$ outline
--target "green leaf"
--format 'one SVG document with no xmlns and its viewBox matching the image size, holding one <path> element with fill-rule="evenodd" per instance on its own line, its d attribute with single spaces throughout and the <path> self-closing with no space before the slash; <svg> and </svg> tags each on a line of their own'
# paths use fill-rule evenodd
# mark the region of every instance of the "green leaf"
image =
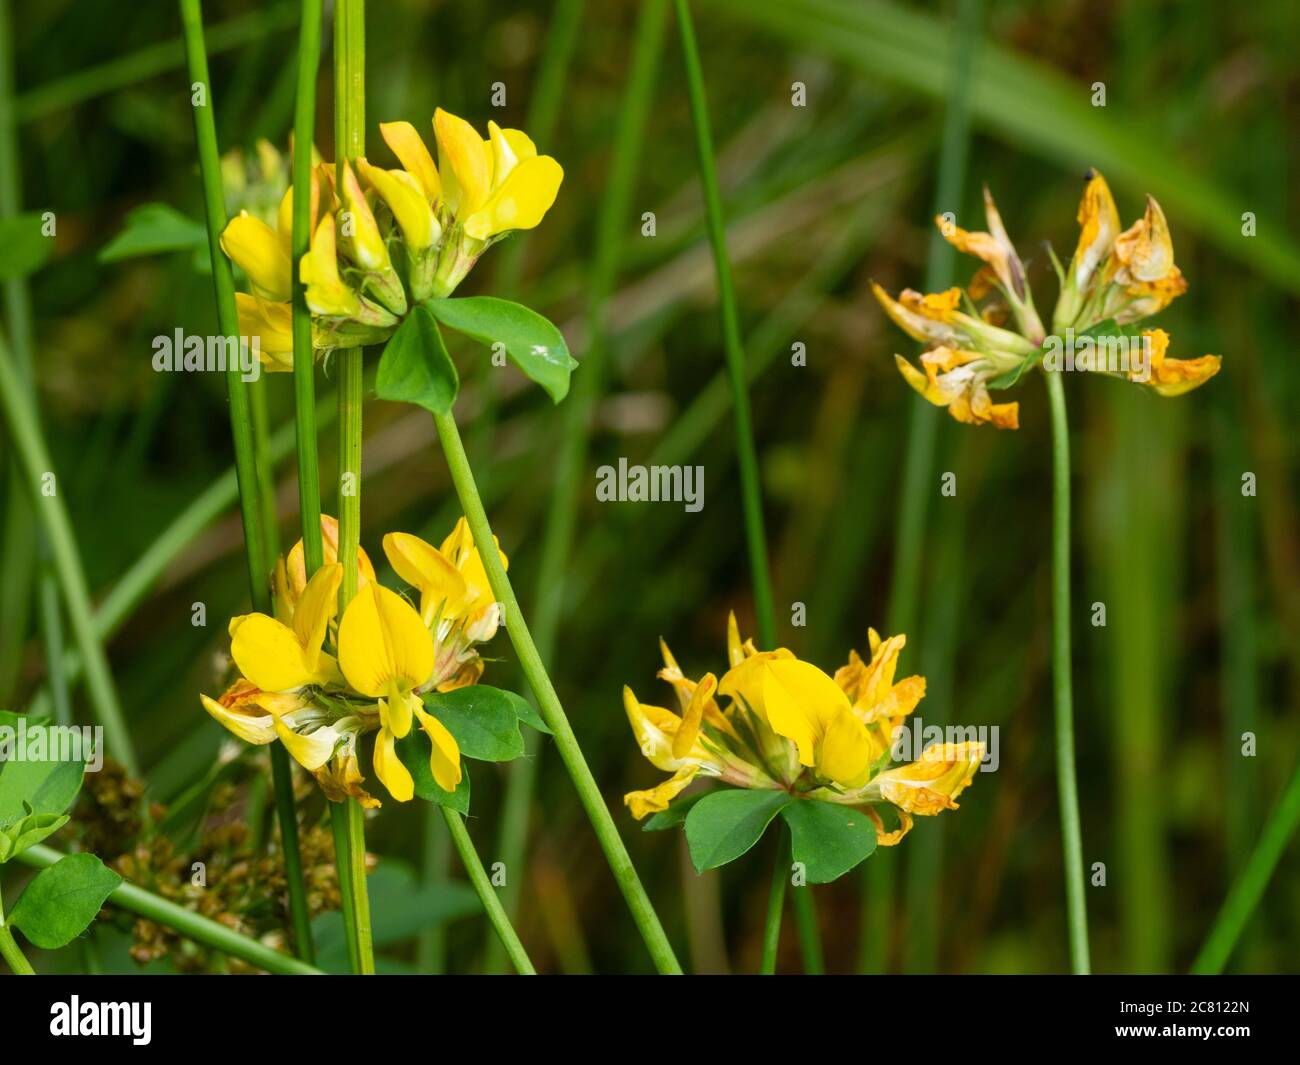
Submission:
<svg viewBox="0 0 1300 1065">
<path fill-rule="evenodd" d="M 515 692 L 506 690 L 506 694 L 510 700 L 519 721 L 544 734 L 552 734 L 550 729 L 530 701 Z"/>
<path fill-rule="evenodd" d="M 685 820 L 685 828 L 691 859 L 698 873 L 721 866 L 743 855 L 757 842 L 771 821 L 782 808 L 795 800 L 785 791 L 733 789 L 711 792 L 692 807 Z"/>
<path fill-rule="evenodd" d="M 445 806 L 468 815 L 470 802 L 470 780 L 467 766 L 462 759 L 462 779 L 454 793 L 442 790 L 433 777 L 429 762 L 430 754 L 430 741 L 420 728 L 414 726 L 406 737 L 396 742 L 396 750 L 401 760 L 413 777 L 415 796 L 426 801 Z"/>
<path fill-rule="evenodd" d="M 0 830 L 0 864 L 4 864 L 11 859 L 52 834 L 64 825 L 69 819 L 68 814 L 33 813 L 1 829 Z"/>
<path fill-rule="evenodd" d="M 464 757 L 490 761 L 509 761 L 524 754 L 523 738 L 519 731 L 517 711 L 507 692 L 489 686 L 476 684 L 444 692 L 428 692 L 423 698 L 426 709 L 443 723 L 455 738 Z"/>
<path fill-rule="evenodd" d="M 447 414 L 452 408 L 459 390 L 459 379 L 434 319 L 426 308 L 416 306 L 388 342 L 381 356 L 376 379 L 376 394 L 382 399 L 411 403 L 436 414 Z"/>
<path fill-rule="evenodd" d="M 93 854 L 83 852 L 65 856 L 35 877 L 20 896 L 9 917 L 9 924 L 18 927 L 30 942 L 43 949 L 57 949 L 68 944 L 88 927 L 111 892 L 122 882 L 122 878 Z"/>
<path fill-rule="evenodd" d="M 68 809 L 80 789 L 84 773 L 84 763 L 79 761 L 16 759 L 17 750 L 7 751 L 0 749 L 7 757 L 0 764 L 0 829 L 4 829 L 33 814 L 62 814 Z M 47 727 L 27 725 L 27 744 L 32 744 L 32 729 Z"/>
<path fill-rule="evenodd" d="M 792 859 L 804 865 L 808 883 L 829 883 L 855 867 L 875 850 L 877 843 L 877 832 L 874 824 L 865 812 L 855 808 L 814 800 L 792 802 L 781 810 L 781 815 L 789 826 L 792 834 Z"/>
<path fill-rule="evenodd" d="M 40 268 L 53 252 L 54 239 L 43 232 L 44 222 L 40 213 L 30 212 L 0 219 L 0 247 L 5 251 L 0 260 L 0 280 L 10 280 L 28 276 Z"/>
<path fill-rule="evenodd" d="M 684 822 L 693 807 L 710 794 L 707 790 L 690 795 L 681 797 L 671 802 L 668 808 L 653 815 L 643 824 L 643 831 L 650 832 L 668 830 Z"/>
<path fill-rule="evenodd" d="M 529 308 L 504 299 L 482 296 L 474 297 L 431 299 L 423 304 L 442 324 L 474 339 L 490 348 L 497 344 L 504 345 L 506 354 L 525 375 L 545 389 L 556 404 L 567 395 L 571 372 L 578 364 L 571 356 L 563 336 L 555 325 Z"/>
<path fill-rule="evenodd" d="M 100 250 L 98 260 L 103 264 L 130 258 L 193 249 L 207 249 L 207 227 L 164 203 L 148 203 L 132 209 L 127 215 L 124 229 Z"/>
</svg>

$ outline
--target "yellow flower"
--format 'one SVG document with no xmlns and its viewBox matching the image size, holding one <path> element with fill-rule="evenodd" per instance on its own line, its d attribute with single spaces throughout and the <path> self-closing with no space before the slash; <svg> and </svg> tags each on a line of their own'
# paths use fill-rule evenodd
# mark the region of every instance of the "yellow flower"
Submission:
<svg viewBox="0 0 1300 1065">
<path fill-rule="evenodd" d="M 273 581 L 277 602 L 281 603 L 292 609 L 307 585 L 304 544 L 300 538 L 286 557 L 278 562 Z M 338 562 L 339 529 L 337 518 L 322 513 L 320 521 L 324 565 L 331 565 Z M 374 568 L 365 549 L 359 546 L 357 558 L 358 578 L 358 590 L 376 579 Z"/>
<path fill-rule="evenodd" d="M 917 675 L 895 682 L 898 656 L 906 642 L 902 635 L 883 641 L 872 629 L 870 662 L 855 655 L 832 677 L 784 649 L 759 652 L 750 640 L 742 642 L 733 616 L 728 618 L 728 670 L 719 680 L 707 673 L 697 682 L 686 677 L 662 640 L 665 668 L 659 673 L 677 692 L 682 714 L 640 702 L 630 688 L 624 687 L 624 706 L 638 746 L 650 763 L 672 776 L 653 788 L 627 793 L 625 801 L 636 819 L 664 810 L 697 776 L 712 777 L 735 787 L 787 791 L 794 797 L 856 806 L 895 805 L 901 828 L 887 833 L 876 811 L 870 810 L 882 844 L 895 844 L 910 827 L 913 814 L 929 815 L 957 806 L 953 800 L 968 785 L 984 756 L 979 743 L 954 744 L 948 752 L 927 749 L 915 764 L 888 768 L 898 731 L 925 693 L 925 680 Z"/>
<path fill-rule="evenodd" d="M 269 372 L 283 372 L 292 370 L 293 339 L 292 334 L 292 317 L 290 304 L 271 302 L 254 295 L 239 292 L 235 294 L 240 336 L 250 343 L 256 340 L 259 359 Z"/>
<path fill-rule="evenodd" d="M 1077 220 L 1080 226 L 1080 235 L 1070 267 L 1070 278 L 1077 290 L 1084 291 L 1099 267 L 1109 256 L 1120 230 L 1118 211 L 1108 185 L 1099 171 L 1090 170 L 1078 211 Z"/>
<path fill-rule="evenodd" d="M 289 302 L 292 292 L 292 266 L 288 255 L 276 232 L 263 221 L 243 211 L 227 224 L 220 241 L 222 249 L 247 275 L 255 295 L 272 302 Z"/>
<path fill-rule="evenodd" d="M 355 316 L 361 307 L 357 293 L 342 281 L 338 269 L 335 223 L 332 216 L 327 215 L 321 220 L 314 233 L 309 251 L 300 262 L 300 279 L 304 286 L 307 304 L 314 315 L 347 318 Z"/>
<path fill-rule="evenodd" d="M 409 734 L 414 719 L 418 721 L 432 742 L 430 770 L 442 789 L 453 792 L 461 780 L 458 744 L 444 725 L 424 710 L 416 690 L 428 681 L 434 669 L 434 648 L 430 634 L 413 608 L 403 598 L 373 581 L 359 591 L 346 610 L 339 627 L 339 665 L 349 685 L 361 694 L 378 700 L 380 727 L 375 746 L 374 765 L 376 774 L 397 801 L 409 801 L 414 795 L 414 780 L 395 752 L 395 742 Z"/>
<path fill-rule="evenodd" d="M 397 575 L 420 592 L 420 617 L 434 638 L 435 658 L 432 686 L 443 691 L 476 682 L 484 666 L 475 645 L 492 639 L 500 625 L 501 611 L 492 594 L 487 575 L 463 517 L 438 549 L 415 535 L 400 532 L 387 534 L 382 542 L 386 554 Z M 497 548 L 503 569 L 508 566 L 507 556 Z"/>
<path fill-rule="evenodd" d="M 230 622 L 231 655 L 244 678 L 264 692 L 292 692 L 311 685 L 324 685 L 338 679 L 338 668 L 334 659 L 321 649 L 329 623 L 337 613 L 337 592 L 342 579 L 342 567 L 336 564 L 321 567 L 306 586 L 294 610 L 292 626 L 261 613 L 238 616 Z"/>
</svg>

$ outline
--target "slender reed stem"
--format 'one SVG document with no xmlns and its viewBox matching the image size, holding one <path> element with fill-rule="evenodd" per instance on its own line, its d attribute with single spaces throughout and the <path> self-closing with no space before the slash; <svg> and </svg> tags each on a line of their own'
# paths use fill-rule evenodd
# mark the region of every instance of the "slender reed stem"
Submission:
<svg viewBox="0 0 1300 1065">
<path fill-rule="evenodd" d="M 321 975 L 320 970 L 287 954 L 275 950 L 253 939 L 127 882 L 123 882 L 110 893 L 106 903 L 172 929 L 197 943 L 239 959 L 269 972 L 284 975 Z M 39 868 L 46 868 L 60 860 L 65 855 L 41 843 L 22 852 L 15 860 Z"/>
<path fill-rule="evenodd" d="M 1089 974 L 1090 968 L 1083 859 L 1074 744 L 1071 651 L 1070 558 L 1071 528 L 1069 434 L 1064 388 L 1059 373 L 1046 372 L 1053 442 L 1053 525 L 1052 580 L 1053 606 L 1052 651 L 1055 702 L 1056 756 L 1071 963 L 1074 974 Z"/>
<path fill-rule="evenodd" d="M 305 568 L 308 579 L 323 563 L 323 546 L 320 519 L 321 506 L 311 316 L 305 300 L 305 288 L 294 270 L 292 320 L 294 356 L 293 373 L 298 481 Z M 310 189 L 312 179 L 312 145 L 314 134 L 316 89 L 321 38 L 321 0 L 302 0 L 299 37 L 297 87 L 295 107 L 292 184 L 295 190 Z M 300 194 L 293 198 L 291 261 L 296 265 L 310 249 L 311 196 Z"/>
<path fill-rule="evenodd" d="M 348 834 L 348 819 L 346 804 L 330 802 L 329 808 L 337 874 L 339 882 L 342 915 L 349 959 L 350 973 L 361 974 L 361 960 L 359 956 L 355 906 L 353 900 L 353 885 Z"/>
<path fill-rule="evenodd" d="M 496 600 L 503 606 L 507 631 L 546 724 L 552 731 L 554 741 L 639 930 L 660 973 L 681 974 L 681 969 L 656 913 L 642 885 L 583 754 L 536 647 L 511 584 L 501 563 L 483 505 L 453 414 L 432 416 L 450 473 Z"/>
<path fill-rule="evenodd" d="M 23 953 L 5 922 L 4 915 L 3 897 L 0 893 L 0 955 L 6 962 L 15 975 L 35 975 L 34 970 Z"/>
<path fill-rule="evenodd" d="M 339 593 L 340 618 L 357 591 L 360 532 L 360 509 L 363 381 L 361 348 L 345 348 L 337 352 L 340 449 L 339 522 L 338 558 L 344 570 Z M 346 161 L 365 155 L 365 0 L 337 0 L 334 17 L 335 145 L 339 172 Z M 348 890 L 343 903 L 352 910 L 351 932 L 354 937 L 358 972 L 368 975 L 375 971 L 365 868 L 364 813 L 358 802 L 350 797 L 344 801 L 347 828 L 344 853 L 335 857 L 349 866 Z M 340 873 L 341 888 L 346 882 Z"/>
<path fill-rule="evenodd" d="M 760 476 L 752 429 L 744 351 L 726 241 L 726 228 L 717 176 L 704 81 L 688 0 L 675 0 L 687 80 L 688 97 L 695 131 L 706 217 L 716 272 L 727 366 L 731 388 L 745 530 L 749 557 L 759 644 L 764 648 L 775 647 L 775 610 L 768 570 L 768 558 L 762 510 Z"/>
<path fill-rule="evenodd" d="M 781 825 L 778 834 L 778 849 L 774 866 L 764 927 L 760 975 L 775 975 L 784 903 L 790 867 L 790 835 Z"/>
<path fill-rule="evenodd" d="M 1297 763 L 1277 805 L 1271 814 L 1245 866 L 1234 882 L 1192 967 L 1192 974 L 1204 975 L 1221 973 L 1256 907 L 1290 840 L 1300 825 L 1300 763 Z"/>
<path fill-rule="evenodd" d="M 668 0 L 644 0 L 639 12 L 628 79 L 621 104 L 608 178 L 598 214 L 596 243 L 586 310 L 589 344 L 562 412 L 563 428 L 552 496 L 543 537 L 534 604 L 535 636 L 541 659 L 553 667 L 562 607 L 564 576 L 571 553 L 594 407 L 602 390 L 607 353 L 607 305 L 617 278 L 622 235 L 640 167 L 641 152 L 661 54 Z M 520 870 L 524 864 L 530 808 L 542 748 L 530 731 L 528 755 L 511 763 L 500 832 L 499 851 L 507 869 Z M 511 877 L 501 895 L 508 914 L 516 915 L 522 877 Z M 499 966 L 499 949 L 488 950 L 488 972 Z"/>
<path fill-rule="evenodd" d="M 220 247 L 220 235 L 227 222 L 215 125 L 214 104 L 205 48 L 200 0 L 179 0 L 191 83 L 203 87 L 205 99 L 193 109 L 219 330 L 226 338 L 240 341 L 232 270 Z M 256 465 L 257 450 L 249 391 L 241 377 L 240 360 L 233 359 L 226 376 L 251 599 L 255 610 L 269 614 L 272 608 L 268 578 L 273 564 L 268 554 L 268 530 L 264 522 L 263 495 Z M 283 749 L 273 750 L 271 760 L 296 948 L 304 957 L 311 956 L 309 916 L 293 798 L 290 763 Z"/>
<path fill-rule="evenodd" d="M 447 881 L 450 862 L 451 841 L 449 832 L 439 818 L 433 804 L 425 803 L 421 815 L 423 826 L 421 873 L 423 882 L 426 886 L 444 885 Z M 416 961 L 419 971 L 424 974 L 439 975 L 446 971 L 446 923 L 441 921 L 420 930 L 417 939 Z M 500 948 L 494 937 L 492 946 Z M 489 967 L 488 972 L 496 971 Z"/>
<path fill-rule="evenodd" d="M 53 471 L 53 464 L 39 426 L 35 411 L 12 359 L 5 339 L 0 335 L 0 402 L 34 507 L 44 527 L 75 640 L 82 654 L 91 702 L 104 733 L 107 748 L 135 776 L 138 767 L 108 664 L 106 654 L 93 626 L 90 598 L 72 526 Z M 45 485 L 53 486 L 48 495 L 43 489 Z"/>
<path fill-rule="evenodd" d="M 453 843 L 485 911 L 490 923 L 517 972 L 522 975 L 537 975 L 535 970 L 485 870 L 462 818 L 458 812 L 442 806 L 441 810 Z"/>
</svg>

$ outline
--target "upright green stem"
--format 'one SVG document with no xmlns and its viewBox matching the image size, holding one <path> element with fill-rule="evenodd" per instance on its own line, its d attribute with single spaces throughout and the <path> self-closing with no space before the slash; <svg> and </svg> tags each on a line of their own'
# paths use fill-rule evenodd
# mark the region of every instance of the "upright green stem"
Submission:
<svg viewBox="0 0 1300 1065">
<path fill-rule="evenodd" d="M 726 228 L 716 170 L 704 80 L 688 0 L 675 0 L 687 80 L 688 97 L 695 131 L 705 209 L 716 274 L 728 372 L 732 392 L 737 456 L 759 644 L 765 648 L 775 647 L 775 610 L 769 575 L 758 463 L 752 428 L 744 352 L 726 242 Z"/>
<path fill-rule="evenodd" d="M 323 546 L 320 519 L 321 508 L 311 316 L 305 300 L 305 289 L 294 267 L 292 321 L 294 355 L 293 374 L 300 510 L 305 567 L 308 578 L 323 564 Z M 321 34 L 321 0 L 302 0 L 298 55 L 297 88 L 295 105 L 292 185 L 295 190 L 310 189 L 312 181 L 312 146 L 315 122 L 315 102 Z M 309 250 L 311 235 L 311 196 L 296 195 L 293 202 L 291 262 L 297 264 Z"/>
<path fill-rule="evenodd" d="M 456 492 L 483 563 L 494 596 L 504 609 L 507 631 L 546 724 L 552 730 L 553 739 L 635 921 L 660 973 L 681 974 L 681 969 L 601 795 L 532 638 L 512 586 L 500 562 L 491 530 L 453 414 L 433 415 L 434 422 Z"/>
<path fill-rule="evenodd" d="M 1084 874 L 1074 741 L 1071 652 L 1071 604 L 1070 583 L 1071 527 L 1069 433 L 1064 389 L 1059 372 L 1045 372 L 1050 408 L 1052 434 L 1053 504 L 1052 585 L 1053 610 L 1052 651 L 1055 703 L 1056 757 L 1071 964 L 1074 974 L 1090 973 Z"/>
<path fill-rule="evenodd" d="M 774 865 L 764 929 L 760 975 L 775 975 L 784 902 L 790 869 L 790 834 L 780 825 L 777 855 Z"/>
<path fill-rule="evenodd" d="M 1221 973 L 1258 903 L 1290 840 L 1300 825 L 1300 762 L 1298 762 L 1275 809 L 1270 816 L 1248 861 L 1234 882 L 1192 967 L 1191 973 L 1201 975 Z"/>
<path fill-rule="evenodd" d="M 193 108 L 218 323 L 222 335 L 241 343 L 232 270 L 219 245 L 226 218 L 212 89 L 209 75 L 199 0 L 179 0 L 192 93 L 201 85 L 203 97 Z M 268 529 L 264 522 L 263 491 L 256 464 L 257 450 L 249 392 L 243 380 L 239 359 L 232 359 L 226 377 L 251 599 L 255 611 L 269 614 L 272 610 L 269 582 L 272 560 L 268 555 Z M 310 927 L 289 758 L 277 744 L 271 758 L 296 950 L 305 958 L 312 956 Z"/>
<path fill-rule="evenodd" d="M 341 903 L 341 910 L 348 953 L 350 973 L 361 974 L 361 962 L 358 946 L 350 849 L 348 834 L 348 815 L 346 803 L 328 803 Z"/>
<path fill-rule="evenodd" d="M 4 958 L 15 975 L 34 975 L 34 970 L 23 953 L 5 922 L 4 913 L 3 896 L 0 892 L 0 957 Z"/>
<path fill-rule="evenodd" d="M 489 878 L 459 813 L 444 806 L 440 806 L 453 843 L 494 930 L 519 975 L 537 975 L 535 970 Z"/>
<path fill-rule="evenodd" d="M 824 975 L 825 967 L 815 901 L 811 886 L 806 884 L 792 891 L 792 906 L 806 975 Z"/>
<path fill-rule="evenodd" d="M 534 603 L 535 637 L 542 660 L 553 667 L 562 608 L 564 576 L 570 558 L 594 408 L 604 384 L 607 353 L 607 305 L 616 281 L 625 225 L 629 214 L 660 57 L 667 14 L 667 0 L 644 0 L 639 11 L 628 78 L 620 109 L 609 172 L 598 215 L 594 258 L 587 292 L 588 347 L 562 412 L 563 428 L 552 495 L 543 537 Z M 508 871 L 523 868 L 531 803 L 542 748 L 530 732 L 528 756 L 512 762 L 502 817 L 499 851 Z M 513 917 L 517 911 L 521 876 L 511 876 L 502 894 L 507 913 Z M 499 949 L 488 950 L 488 971 L 498 966 Z"/>
<path fill-rule="evenodd" d="M 92 703 L 103 731 L 108 751 L 121 761 L 133 775 L 139 772 L 103 647 L 94 628 L 90 598 L 72 526 L 53 469 L 53 464 L 40 430 L 35 412 L 4 339 L 0 334 L 0 401 L 33 506 L 45 530 L 75 640 L 81 652 Z"/>
<path fill-rule="evenodd" d="M 363 386 L 362 381 L 362 348 L 345 348 L 338 351 L 340 460 L 338 559 L 343 568 L 339 608 L 340 618 L 357 591 L 360 532 L 360 508 Z M 365 155 L 365 0 L 337 0 L 334 18 L 335 134 L 337 162 L 340 170 L 347 161 Z M 349 891 L 343 902 L 352 912 L 351 926 L 359 973 L 374 974 L 374 959 L 365 868 L 364 814 L 358 802 L 350 797 L 343 802 L 346 808 L 346 852 L 337 858 L 350 867 L 346 882 L 340 871 L 340 886 L 346 883 Z"/>
<path fill-rule="evenodd" d="M 284 975 L 321 975 L 320 970 L 289 955 L 266 946 L 260 942 L 127 882 L 122 882 L 109 894 L 106 903 L 172 929 L 197 943 L 239 959 L 269 972 Z M 22 852 L 15 860 L 30 866 L 46 869 L 65 856 L 41 843 Z"/>
</svg>

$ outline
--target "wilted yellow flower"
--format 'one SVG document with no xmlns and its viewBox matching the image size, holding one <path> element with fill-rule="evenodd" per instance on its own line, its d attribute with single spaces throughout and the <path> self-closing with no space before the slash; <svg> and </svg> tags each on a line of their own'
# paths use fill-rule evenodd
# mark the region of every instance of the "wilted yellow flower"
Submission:
<svg viewBox="0 0 1300 1065">
<path fill-rule="evenodd" d="M 750 641 L 741 642 L 733 615 L 728 622 L 728 669 L 719 680 L 709 673 L 696 682 L 685 677 L 666 645 L 662 645 L 665 667 L 659 675 L 676 688 L 681 714 L 640 702 L 630 688 L 623 689 L 625 710 L 640 749 L 652 764 L 673 776 L 656 787 L 627 794 L 624 801 L 638 819 L 665 809 L 697 776 L 713 777 L 735 787 L 786 791 L 794 797 L 868 808 L 882 844 L 895 844 L 911 826 L 913 814 L 930 815 L 957 805 L 955 799 L 969 784 L 985 755 L 981 743 L 937 745 L 926 750 L 915 764 L 889 768 L 897 732 L 924 694 L 924 679 L 915 676 L 894 682 L 897 658 L 906 640 L 901 635 L 884 642 L 872 631 L 872 659 L 865 663 L 856 654 L 832 677 L 785 649 L 758 651 Z M 885 803 L 896 807 L 899 829 L 888 832 L 873 805 Z"/>
<path fill-rule="evenodd" d="M 1018 403 L 993 404 L 989 392 L 1012 387 L 1026 371 L 1040 364 L 1048 373 L 1072 368 L 1106 373 L 1149 385 L 1159 394 L 1170 396 L 1189 391 L 1217 373 L 1221 360 L 1212 354 L 1193 360 L 1165 359 L 1168 336 L 1156 329 L 1139 334 L 1132 324 L 1160 311 L 1188 287 L 1175 262 L 1168 223 L 1158 203 L 1148 195 L 1145 216 L 1122 232 L 1116 205 L 1103 175 L 1090 169 L 1078 212 L 1079 238 L 1068 268 L 1056 268 L 1061 286 L 1053 317 L 1053 334 L 1045 336 L 1024 268 L 987 188 L 984 193 L 988 232 L 965 231 L 941 216 L 936 220 L 944 236 L 956 247 L 985 261 L 967 288 L 927 295 L 904 289 L 897 301 L 873 282 L 872 290 L 890 318 L 913 338 L 933 346 L 921 356 L 921 371 L 898 354 L 895 361 L 906 380 L 928 401 L 946 408 L 957 421 L 1018 429 Z M 1017 330 L 999 327 L 1009 311 Z"/>
</svg>

